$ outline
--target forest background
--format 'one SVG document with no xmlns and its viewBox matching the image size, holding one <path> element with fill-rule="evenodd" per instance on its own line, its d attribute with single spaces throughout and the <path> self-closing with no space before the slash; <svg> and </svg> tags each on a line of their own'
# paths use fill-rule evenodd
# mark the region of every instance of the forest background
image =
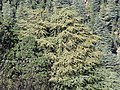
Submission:
<svg viewBox="0 0 120 90">
<path fill-rule="evenodd" d="M 120 0 L 0 0 L 0 90 L 120 90 L 120 28 Z"/>
</svg>

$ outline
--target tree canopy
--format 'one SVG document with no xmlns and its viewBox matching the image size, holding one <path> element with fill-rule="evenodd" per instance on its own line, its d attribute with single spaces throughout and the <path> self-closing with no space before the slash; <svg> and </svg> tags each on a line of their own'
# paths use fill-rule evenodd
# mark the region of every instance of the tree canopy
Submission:
<svg viewBox="0 0 120 90">
<path fill-rule="evenodd" d="M 2 0 L 0 3 L 0 90 L 120 90 L 120 54 L 120 38 L 119 34 L 120 22 L 120 0 L 20 0 Z"/>
</svg>

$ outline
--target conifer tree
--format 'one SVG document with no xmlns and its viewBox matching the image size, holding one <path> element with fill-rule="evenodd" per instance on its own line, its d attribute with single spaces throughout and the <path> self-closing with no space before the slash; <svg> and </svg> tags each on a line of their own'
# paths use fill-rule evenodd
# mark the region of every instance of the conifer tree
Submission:
<svg viewBox="0 0 120 90">
<path fill-rule="evenodd" d="M 99 60 L 98 60 L 100 53 L 100 52 L 96 50 L 94 52 L 94 46 L 95 45 L 91 44 L 97 42 L 97 36 L 93 35 L 90 32 L 89 28 L 83 24 L 82 23 L 82 18 L 79 17 L 76 11 L 73 10 L 75 9 L 68 8 L 62 9 L 53 15 L 52 22 L 57 22 L 55 23 L 61 24 L 66 26 L 66 30 L 64 30 L 59 34 L 58 32 L 57 38 L 58 36 L 58 40 L 57 45 L 58 43 L 57 52 L 58 50 L 57 58 L 53 64 L 52 69 L 53 70 L 51 79 L 49 80 L 54 83 L 53 86 L 54 86 L 53 90 L 57 90 L 56 89 L 60 90 L 64 89 L 69 90 L 86 89 L 95 88 L 91 84 L 96 82 L 92 82 L 86 79 L 90 78 L 93 79 L 95 79 L 96 78 L 92 78 L 92 70 L 95 70 L 95 67 L 99 64 Z M 87 39 L 87 35 L 89 35 L 90 41 Z M 82 33 L 83 32 L 85 33 Z"/>
<path fill-rule="evenodd" d="M 119 54 L 120 36 L 119 32 L 120 22 L 120 0 L 20 0 L 1 0 L 0 3 L 0 65 L 0 89 L 5 90 L 120 90 L 120 82 L 119 78 L 120 64 L 119 60 L 120 52 Z M 15 38 L 17 34 L 17 39 Z"/>
<path fill-rule="evenodd" d="M 83 78 L 81 77 L 80 79 L 79 76 L 81 76 L 83 73 L 83 77 L 84 77 L 84 74 L 91 73 L 99 62 L 98 59 L 99 55 L 99 51 L 93 49 L 94 45 L 92 44 L 96 42 L 98 37 L 90 32 L 88 27 L 83 24 L 82 23 L 82 18 L 80 18 L 76 11 L 72 8 L 67 7 L 63 9 L 58 9 L 53 15 L 49 14 L 50 15 L 44 22 L 40 16 L 41 12 L 40 9 L 36 9 L 32 10 L 32 9 L 28 11 L 26 9 L 26 14 L 24 18 L 19 16 L 17 24 L 19 28 L 19 33 L 20 31 L 21 36 L 19 39 L 24 41 L 24 37 L 32 35 L 34 37 L 38 44 L 39 49 L 43 54 L 44 55 L 49 57 L 53 63 L 53 66 L 50 67 L 52 70 L 50 75 L 52 75 L 49 81 L 47 82 L 51 83 L 55 83 L 51 89 L 56 87 L 58 81 L 60 83 L 58 84 L 59 86 L 61 82 L 60 80 L 62 75 L 63 79 L 62 87 L 67 84 L 67 85 L 71 85 L 72 83 L 70 82 L 74 79 L 73 73 L 75 73 L 76 77 L 74 78 L 77 79 L 78 77 L 81 81 Z M 63 70 L 58 66 L 59 64 L 63 65 L 63 69 L 67 68 L 66 71 L 66 72 L 61 72 L 61 75 L 59 76 L 60 73 L 57 73 L 56 68 Z M 67 79 L 70 79 L 68 78 L 73 78 L 70 81 L 66 82 Z M 17 56 L 17 53 L 23 54 L 22 53 L 24 52 L 15 52 Z M 70 87 L 77 89 L 78 84 L 76 87 L 73 87 L 74 85 Z M 66 73 L 66 75 L 68 75 L 66 80 L 66 76 L 64 76 L 64 73 Z M 57 77 L 57 81 L 53 79 Z M 65 63 L 66 62 L 65 68 L 63 64 Z M 80 67 L 79 68 L 79 63 L 82 66 Z M 74 61 L 73 65 L 70 64 L 72 64 L 72 61 Z M 90 39 L 86 38 L 88 37 L 92 39 Z M 70 86 L 69 86 L 65 88 L 69 88 Z M 33 62 L 35 61 L 32 58 Z M 16 62 L 17 57 L 15 59 Z M 69 68 L 67 67 L 71 67 L 71 69 Z M 20 65 L 17 66 L 21 67 Z M 29 62 L 32 63 L 32 61 Z M 83 82 L 84 81 L 80 82 L 83 83 Z M 87 55 L 88 57 L 85 56 Z M 41 63 L 40 61 L 39 64 Z M 66 63 L 69 62 L 68 64 Z M 55 75 L 53 74 L 56 73 Z M 70 73 L 70 77 L 69 75 Z"/>
</svg>

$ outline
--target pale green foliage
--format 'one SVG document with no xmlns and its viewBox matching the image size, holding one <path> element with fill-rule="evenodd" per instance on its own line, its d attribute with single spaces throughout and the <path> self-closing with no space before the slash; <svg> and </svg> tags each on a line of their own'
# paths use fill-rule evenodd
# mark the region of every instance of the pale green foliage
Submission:
<svg viewBox="0 0 120 90">
<path fill-rule="evenodd" d="M 89 74 L 92 73 L 96 66 L 100 63 L 98 58 L 101 53 L 98 51 L 94 49 L 94 45 L 97 41 L 100 38 L 91 33 L 89 27 L 84 24 L 83 23 L 83 18 L 79 17 L 79 15 L 73 7 L 65 7 L 67 8 L 57 9 L 57 11 L 51 14 L 44 20 L 41 14 L 46 15 L 47 12 L 37 9 L 26 11 L 27 14 L 26 14 L 25 18 L 18 19 L 18 26 L 20 29 L 20 33 L 22 37 L 25 37 L 31 35 L 36 38 L 38 44 L 39 50 L 40 51 L 45 55 L 46 55 L 54 62 L 52 67 L 51 68 L 52 70 L 50 75 L 51 75 L 49 82 L 54 83 L 56 84 L 53 88 L 54 88 L 54 90 L 58 82 L 59 83 L 58 85 L 62 84 L 62 87 L 70 88 L 71 86 L 71 89 L 76 89 L 78 86 L 82 88 L 85 86 L 79 85 L 85 82 L 84 81 L 84 75 L 87 75 L 89 78 Z M 78 84 L 76 84 L 80 81 L 74 81 L 75 79 L 77 80 L 77 78 L 82 81 Z M 76 82 L 72 84 L 72 81 Z"/>
<path fill-rule="evenodd" d="M 93 46 L 94 46 L 93 43 L 97 42 L 98 38 L 97 36 L 92 34 L 89 29 L 88 27 L 83 24 L 82 23 L 82 18 L 80 18 L 75 10 L 71 8 L 64 8 L 62 9 L 54 14 L 53 15 L 54 18 L 52 18 L 51 22 L 55 22 L 62 25 L 66 27 L 66 29 L 57 35 L 58 39 L 57 37 L 57 58 L 53 64 L 52 69 L 52 76 L 50 80 L 51 82 L 58 83 L 58 87 L 60 84 L 61 89 L 64 87 L 68 89 L 69 88 L 76 90 L 78 88 L 76 87 L 83 88 L 84 86 L 84 82 L 85 76 L 88 77 L 89 77 L 89 75 L 95 68 L 98 63 L 99 65 L 99 60 L 98 60 L 100 53 L 100 52 L 94 49 Z M 56 85 L 54 88 L 55 89 Z"/>
<path fill-rule="evenodd" d="M 5 64 L 3 68 L 4 70 L 0 72 L 0 89 L 7 90 L 120 90 L 119 82 L 119 78 L 117 72 L 119 72 L 119 64 L 116 59 L 116 55 L 111 53 L 112 39 L 114 37 L 115 42 L 119 42 L 119 35 L 115 36 L 114 33 L 116 30 L 118 35 L 119 31 L 119 6 L 114 2 L 118 1 L 106 0 L 20 0 L 22 1 L 16 0 L 6 0 L 3 3 L 3 11 L 2 9 L 3 15 L 4 23 L 9 24 L 13 18 L 12 13 L 14 13 L 14 17 L 15 23 L 12 23 L 11 30 L 15 25 L 14 29 L 14 33 L 18 35 L 18 43 L 11 44 L 12 41 L 8 42 L 10 40 L 14 41 L 11 36 L 6 29 L 1 29 L 2 31 L 0 34 L 2 36 L 0 40 L 2 41 L 0 48 L 1 49 L 0 53 L 2 53 L 4 49 L 5 46 L 5 53 L 6 54 L 0 55 L 5 57 Z M 100 60 L 102 59 L 103 61 L 107 61 L 103 66 Z M 9 51 L 6 50 L 10 45 Z M 8 25 L 8 30 L 10 30 Z"/>
</svg>

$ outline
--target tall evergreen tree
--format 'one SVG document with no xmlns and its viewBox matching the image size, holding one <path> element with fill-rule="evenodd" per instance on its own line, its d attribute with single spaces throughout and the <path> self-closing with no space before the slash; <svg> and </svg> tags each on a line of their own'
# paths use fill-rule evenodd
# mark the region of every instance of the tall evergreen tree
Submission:
<svg viewBox="0 0 120 90">
<path fill-rule="evenodd" d="M 120 90 L 120 82 L 119 78 L 120 64 L 119 57 L 120 59 L 120 28 L 120 0 L 1 0 L 0 3 L 0 89 L 3 90 Z M 17 36 L 17 44 L 16 41 L 16 34 Z"/>
</svg>

